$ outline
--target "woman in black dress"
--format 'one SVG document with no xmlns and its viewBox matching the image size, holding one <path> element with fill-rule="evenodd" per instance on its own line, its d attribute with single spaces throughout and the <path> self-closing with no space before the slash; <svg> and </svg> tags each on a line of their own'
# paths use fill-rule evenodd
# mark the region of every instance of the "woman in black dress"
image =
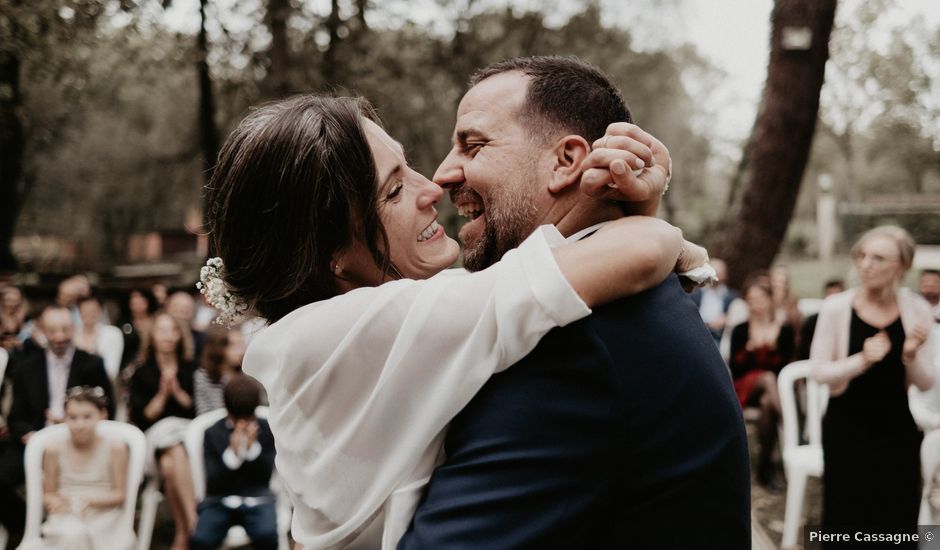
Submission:
<svg viewBox="0 0 940 550">
<path fill-rule="evenodd" d="M 772 458 L 775 446 L 780 414 L 780 403 L 777 387 L 777 374 L 792 360 L 795 344 L 795 333 L 793 327 L 783 322 L 776 316 L 773 300 L 773 293 L 765 271 L 748 277 L 742 288 L 742 294 L 748 306 L 748 320 L 733 328 L 731 340 L 731 354 L 729 364 L 736 392 L 742 407 L 757 406 L 762 410 L 758 425 L 759 450 L 756 472 L 758 482 L 767 487 L 774 487 L 774 466 Z"/>
<path fill-rule="evenodd" d="M 172 550 L 184 550 L 196 520 L 196 507 L 189 462 L 182 443 L 187 422 L 194 417 L 193 395 L 194 379 L 193 347 L 188 328 L 166 312 L 159 312 L 155 316 L 144 342 L 140 361 L 132 367 L 129 385 L 130 400 L 129 409 L 131 422 L 146 432 L 149 450 L 154 453 L 159 472 L 174 521 L 176 531 Z"/>
<path fill-rule="evenodd" d="M 822 308 L 812 346 L 813 378 L 829 385 L 831 397 L 823 420 L 824 484 L 823 524 L 827 527 L 841 526 L 890 528 L 898 532 L 915 532 L 920 498 L 920 467 L 919 450 L 922 436 L 914 422 L 908 406 L 907 391 L 911 383 L 925 390 L 934 383 L 930 365 L 929 308 L 924 300 L 912 292 L 898 288 L 898 283 L 911 265 L 915 246 L 908 233 L 899 227 L 883 226 L 867 232 L 853 248 L 853 258 L 861 280 L 861 287 L 828 298 Z"/>
</svg>

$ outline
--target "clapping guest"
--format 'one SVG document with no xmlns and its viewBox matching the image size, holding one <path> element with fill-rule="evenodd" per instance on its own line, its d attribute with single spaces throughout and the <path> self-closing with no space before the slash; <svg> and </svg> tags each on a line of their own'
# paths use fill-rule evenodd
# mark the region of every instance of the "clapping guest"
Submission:
<svg viewBox="0 0 940 550">
<path fill-rule="evenodd" d="M 823 526 L 877 526 L 908 531 L 916 528 L 920 497 L 920 444 L 923 437 L 912 417 L 908 401 L 908 387 L 912 385 L 924 391 L 934 385 L 930 331 L 932 320 L 929 306 L 920 296 L 898 285 L 912 264 L 916 244 L 906 230 L 893 226 L 880 226 L 864 234 L 852 248 L 852 256 L 861 281 L 860 287 L 827 298 L 821 309 L 811 350 L 812 376 L 817 381 L 828 385 L 831 395 L 823 422 L 823 447 L 825 460 Z"/>
<path fill-rule="evenodd" d="M 176 530 L 173 547 L 177 549 L 185 548 L 196 514 L 190 467 L 182 442 L 189 419 L 194 417 L 193 398 L 193 356 L 189 330 L 168 313 L 163 312 L 156 315 L 141 354 L 141 362 L 135 366 L 130 379 L 130 417 L 132 422 L 146 432 L 150 453 L 157 458 L 159 472 L 164 481 L 164 487 L 173 517 Z"/>
<path fill-rule="evenodd" d="M 749 279 L 743 287 L 743 295 L 748 307 L 748 320 L 735 327 L 732 334 L 730 366 L 735 388 L 742 407 L 758 405 L 761 411 L 758 429 L 760 447 L 757 470 L 758 481 L 769 486 L 773 481 L 774 472 L 772 459 L 780 413 L 780 402 L 777 387 L 777 376 L 782 368 L 791 360 L 794 351 L 795 335 L 792 327 L 781 322 L 775 314 L 772 290 L 765 282 L 766 278 L 758 276 Z"/>
<path fill-rule="evenodd" d="M 236 328 L 228 329 L 217 325 L 209 327 L 200 366 L 194 374 L 195 406 L 197 415 L 224 407 L 223 389 L 228 379 L 233 375 L 241 372 L 241 366 L 245 351 L 245 341 L 240 329 Z"/>
<path fill-rule="evenodd" d="M 182 323 L 190 332 L 194 347 L 195 358 L 201 357 L 205 341 L 206 336 L 205 332 L 197 329 L 194 324 L 196 307 L 193 295 L 187 292 L 179 290 L 173 293 L 166 299 L 165 311 Z"/>
</svg>

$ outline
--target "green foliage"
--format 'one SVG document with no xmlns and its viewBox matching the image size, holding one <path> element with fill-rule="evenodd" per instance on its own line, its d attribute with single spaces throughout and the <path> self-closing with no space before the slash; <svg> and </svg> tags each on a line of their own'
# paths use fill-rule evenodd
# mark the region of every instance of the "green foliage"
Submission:
<svg viewBox="0 0 940 550">
<path fill-rule="evenodd" d="M 37 58 L 24 67 L 29 93 L 24 106 L 31 120 L 29 161 L 37 183 L 20 221 L 19 233 L 65 234 L 83 240 L 105 266 L 121 260 L 123 236 L 131 232 L 180 227 L 186 208 L 199 207 L 202 182 L 196 121 L 197 90 L 192 60 L 194 37 L 174 34 L 151 20 L 156 7 L 143 1 L 131 5 L 132 12 L 112 11 L 128 23 L 123 25 L 98 24 L 81 47 L 82 63 L 72 64 L 71 54 L 61 45 L 48 51 L 61 71 L 50 73 Z M 292 62 L 289 78 L 293 90 L 362 94 L 376 105 L 391 135 L 404 143 L 412 163 L 429 178 L 449 150 L 456 107 L 472 71 L 489 63 L 514 56 L 541 54 L 577 55 L 602 67 L 622 89 L 638 121 L 664 140 L 672 151 L 676 168 L 672 207 L 685 208 L 706 194 L 701 177 L 710 152 L 708 139 L 690 126 L 700 109 L 681 84 L 684 68 L 708 73 L 712 69 L 689 48 L 674 52 L 634 50 L 628 31 L 604 26 L 599 9 L 592 5 L 560 27 L 547 27 L 542 13 L 494 9 L 463 18 L 454 36 L 442 36 L 410 22 L 394 28 L 360 28 L 353 19 L 344 21 L 337 44 L 322 44 L 325 17 L 310 19 L 305 6 L 294 4 L 295 16 L 288 31 Z M 213 4 L 209 14 L 215 18 L 210 57 L 218 105 L 216 120 L 225 132 L 253 105 L 270 97 L 266 80 L 269 64 L 263 9 L 245 3 L 223 8 Z M 322 78 L 327 49 L 332 48 L 335 81 Z M 224 21 L 255 20 L 239 32 L 225 27 Z M 452 232 L 458 221 L 452 208 L 441 207 Z M 56 139 L 42 139 L 46 133 L 56 133 Z"/>
</svg>

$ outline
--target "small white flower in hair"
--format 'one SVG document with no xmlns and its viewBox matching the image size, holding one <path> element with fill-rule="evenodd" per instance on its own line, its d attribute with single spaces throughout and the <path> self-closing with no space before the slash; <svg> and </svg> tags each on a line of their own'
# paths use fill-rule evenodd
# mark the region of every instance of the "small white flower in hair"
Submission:
<svg viewBox="0 0 940 550">
<path fill-rule="evenodd" d="M 196 285 L 200 292 L 205 295 L 208 302 L 218 313 L 215 323 L 228 326 L 236 324 L 244 320 L 249 309 L 248 305 L 230 293 L 222 277 L 223 263 L 220 257 L 209 258 L 206 264 L 200 270 L 200 281 Z"/>
</svg>

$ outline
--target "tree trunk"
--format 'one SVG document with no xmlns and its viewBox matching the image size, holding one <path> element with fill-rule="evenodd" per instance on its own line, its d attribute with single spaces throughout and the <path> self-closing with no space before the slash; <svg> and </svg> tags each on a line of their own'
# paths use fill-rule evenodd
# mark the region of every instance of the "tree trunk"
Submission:
<svg viewBox="0 0 940 550">
<path fill-rule="evenodd" d="M 725 241 L 724 255 L 729 266 L 729 284 L 737 288 L 752 271 L 769 267 L 780 248 L 795 206 L 810 150 L 818 113 L 819 100 L 837 0 L 776 0 L 772 15 L 771 51 L 767 78 L 760 108 L 749 144 L 747 179 L 735 220 Z M 800 44 L 801 32 L 811 32 L 809 43 Z"/>
<path fill-rule="evenodd" d="M 356 0 L 357 10 L 357 18 L 359 26 L 359 31 L 364 31 L 368 30 L 368 26 L 366 20 L 366 15 L 368 0 Z"/>
<path fill-rule="evenodd" d="M 215 109 L 214 104 L 214 97 L 208 62 L 208 44 L 206 26 L 206 7 L 209 0 L 200 0 L 200 28 L 197 38 L 197 68 L 199 91 L 199 104 L 198 119 L 204 164 L 204 172 L 207 183 L 216 162 L 219 146 L 219 140 L 214 118 Z"/>
<path fill-rule="evenodd" d="M 331 10 L 326 22 L 326 25 L 329 36 L 329 44 L 327 49 L 324 53 L 323 64 L 323 74 L 326 85 L 331 88 L 335 88 L 337 83 L 337 61 L 336 57 L 339 47 L 339 29 L 341 22 L 339 14 L 339 4 L 338 0 L 331 0 Z"/>
<path fill-rule="evenodd" d="M 20 81 L 20 58 L 11 51 L 0 52 L 0 273 L 16 271 L 18 266 L 11 247 L 17 220 L 24 196 L 23 170 L 25 146 L 25 135 L 19 111 L 21 105 Z"/>
<path fill-rule="evenodd" d="M 268 82 L 272 95 L 276 97 L 285 97 L 290 91 L 288 72 L 290 64 L 289 55 L 289 48 L 287 34 L 287 22 L 290 16 L 291 8 L 289 0 L 268 0 L 266 16 L 266 21 L 272 37 L 271 46 L 269 50 L 269 62 L 270 60 Z"/>
</svg>

